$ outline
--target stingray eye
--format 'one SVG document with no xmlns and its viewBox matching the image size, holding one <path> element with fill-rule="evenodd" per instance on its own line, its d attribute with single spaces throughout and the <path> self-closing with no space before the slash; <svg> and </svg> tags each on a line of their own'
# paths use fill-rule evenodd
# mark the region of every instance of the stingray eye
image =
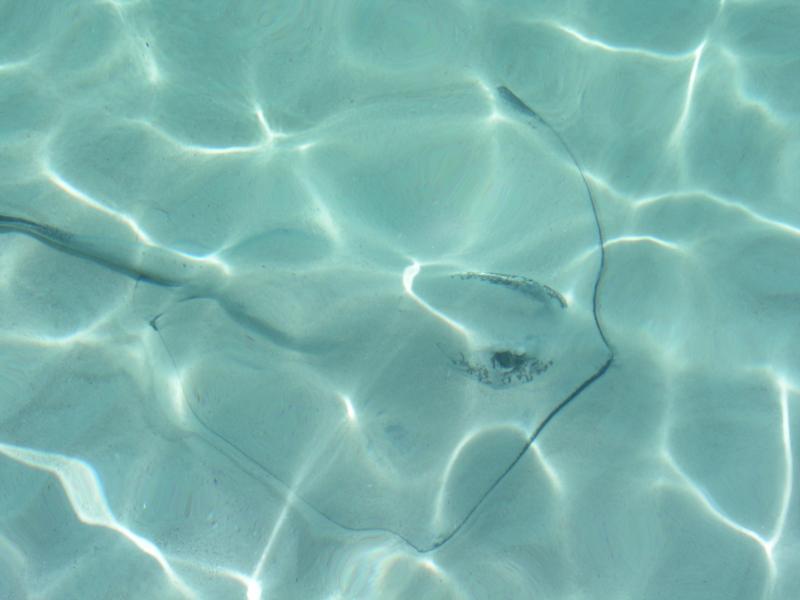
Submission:
<svg viewBox="0 0 800 600">
<path fill-rule="evenodd" d="M 524 355 L 519 355 L 509 351 L 502 351 L 498 352 L 495 352 L 492 357 L 492 364 L 504 369 L 511 369 L 519 367 L 525 360 Z"/>
</svg>

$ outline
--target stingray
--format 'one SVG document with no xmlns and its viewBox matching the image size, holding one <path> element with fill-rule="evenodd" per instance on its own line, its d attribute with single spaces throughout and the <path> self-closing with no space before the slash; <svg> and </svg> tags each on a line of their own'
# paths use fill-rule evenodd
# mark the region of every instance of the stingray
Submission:
<svg viewBox="0 0 800 600">
<path fill-rule="evenodd" d="M 280 256 L 286 227 L 265 223 L 264 233 L 206 259 L 131 238 L 93 237 L 27 216 L 0 215 L 0 231 L 27 235 L 55 249 L 137 280 L 135 301 L 156 307 L 147 320 L 171 359 L 197 430 L 246 468 L 258 472 L 315 513 L 350 531 L 389 531 L 420 553 L 434 550 L 453 538 L 558 414 L 608 369 L 614 357 L 597 316 L 597 295 L 605 264 L 602 235 L 591 190 L 564 138 L 508 88 L 500 86 L 492 102 L 509 117 L 491 129 L 476 125 L 485 122 L 485 100 L 472 89 L 444 90 L 377 99 L 336 117 L 308 135 L 326 142 L 309 152 L 303 177 L 312 178 L 339 222 L 341 242 L 327 255 L 263 269 L 258 258 L 237 262 L 275 230 L 267 245 Z M 315 474 L 296 484 L 297 474 L 310 468 Z M 312 227 L 301 235 L 332 237 Z M 598 251 L 582 261 L 588 247 Z"/>
</svg>

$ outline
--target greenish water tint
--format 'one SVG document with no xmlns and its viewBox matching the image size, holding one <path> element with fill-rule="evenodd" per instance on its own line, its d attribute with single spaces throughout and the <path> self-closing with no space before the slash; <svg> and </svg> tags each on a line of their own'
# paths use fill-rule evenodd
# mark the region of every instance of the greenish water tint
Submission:
<svg viewBox="0 0 800 600">
<path fill-rule="evenodd" d="M 171 2 L 0 2 L 0 217 L 0 599 L 206 598 L 211 599 L 513 598 L 782 599 L 800 597 L 796 471 L 800 380 L 796 359 L 800 314 L 800 213 L 797 9 L 784 2 L 642 2 L 611 5 L 509 2 Z"/>
</svg>

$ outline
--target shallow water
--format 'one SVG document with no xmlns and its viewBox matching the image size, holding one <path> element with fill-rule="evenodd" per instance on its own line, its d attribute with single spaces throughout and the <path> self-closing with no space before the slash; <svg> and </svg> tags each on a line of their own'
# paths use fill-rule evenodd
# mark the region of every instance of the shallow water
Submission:
<svg viewBox="0 0 800 600">
<path fill-rule="evenodd" d="M 504 2 L 114 2 L 0 3 L 0 219 L 0 599 L 53 598 L 512 598 L 779 599 L 800 597 L 800 539 L 795 484 L 800 390 L 800 219 L 797 8 L 764 2 L 579 4 Z"/>
</svg>

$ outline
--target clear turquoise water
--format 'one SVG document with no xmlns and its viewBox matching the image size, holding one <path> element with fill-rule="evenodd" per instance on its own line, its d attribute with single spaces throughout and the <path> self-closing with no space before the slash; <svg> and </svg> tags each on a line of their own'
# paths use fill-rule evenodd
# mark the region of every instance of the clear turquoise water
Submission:
<svg viewBox="0 0 800 600">
<path fill-rule="evenodd" d="M 260 599 L 791 599 L 800 597 L 800 527 L 796 486 L 800 424 L 800 113 L 800 11 L 794 3 L 766 2 L 210 2 L 16 2 L 0 5 L 0 600 L 157 598 Z"/>
</svg>

